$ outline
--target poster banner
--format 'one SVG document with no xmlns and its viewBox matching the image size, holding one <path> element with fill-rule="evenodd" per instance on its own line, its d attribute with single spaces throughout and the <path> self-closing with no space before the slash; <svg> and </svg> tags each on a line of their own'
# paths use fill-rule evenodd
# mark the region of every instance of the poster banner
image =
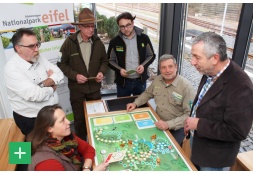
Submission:
<svg viewBox="0 0 253 174">
<path fill-rule="evenodd" d="M 2 16 L 0 19 L 0 32 L 2 31 L 6 31 L 15 29 L 20 28 L 28 28 L 38 26 L 40 26 L 58 24 L 70 23 L 74 21 L 73 4 L 69 3 L 63 4 L 65 3 L 2 3 L 1 5 L 0 16 Z"/>
<path fill-rule="evenodd" d="M 6 60 L 7 62 L 15 53 L 11 42 L 11 38 L 18 28 L 29 28 L 35 32 L 38 41 L 41 42 L 41 46 L 39 50 L 41 55 L 46 58 L 55 65 L 60 58 L 59 55 L 59 51 L 66 37 L 75 32 L 75 27 L 69 23 L 74 22 L 73 9 L 73 4 L 70 3 L 66 4 L 59 3 L 57 4 L 38 4 L 28 3 L 26 4 L 2 4 L 0 14 L 5 17 L 0 19 L 0 33 Z M 57 87 L 57 91 L 59 95 L 59 103 L 62 107 L 70 121 L 73 121 L 73 117 L 71 105 L 69 99 L 69 90 L 67 85 L 68 83 L 66 76 L 63 83 Z M 13 12 L 9 15 L 7 11 Z"/>
</svg>

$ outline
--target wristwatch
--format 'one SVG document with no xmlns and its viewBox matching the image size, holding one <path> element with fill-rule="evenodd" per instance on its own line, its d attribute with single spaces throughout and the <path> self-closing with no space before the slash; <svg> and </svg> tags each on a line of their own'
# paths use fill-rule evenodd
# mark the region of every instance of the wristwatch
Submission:
<svg viewBox="0 0 253 174">
<path fill-rule="evenodd" d="M 44 82 L 40 82 L 38 85 L 42 88 L 45 87 L 43 83 Z"/>
<path fill-rule="evenodd" d="M 87 166 L 83 166 L 83 169 L 87 169 L 91 170 L 91 167 Z"/>
</svg>

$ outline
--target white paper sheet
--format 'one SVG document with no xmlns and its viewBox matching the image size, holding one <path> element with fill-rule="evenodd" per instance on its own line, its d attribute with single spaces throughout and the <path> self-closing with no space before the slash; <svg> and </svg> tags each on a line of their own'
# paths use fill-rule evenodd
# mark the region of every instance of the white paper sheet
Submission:
<svg viewBox="0 0 253 174">
<path fill-rule="evenodd" d="M 86 104 L 87 112 L 88 114 L 103 113 L 105 112 L 105 108 L 104 107 L 103 102 L 93 102 L 95 103 L 90 103 Z"/>
</svg>

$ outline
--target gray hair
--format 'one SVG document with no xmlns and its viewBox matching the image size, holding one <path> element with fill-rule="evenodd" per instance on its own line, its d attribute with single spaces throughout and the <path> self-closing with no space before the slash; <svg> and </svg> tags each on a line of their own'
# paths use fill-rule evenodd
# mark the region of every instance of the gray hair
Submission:
<svg viewBox="0 0 253 174">
<path fill-rule="evenodd" d="M 227 48 L 225 40 L 219 35 L 213 32 L 206 32 L 196 36 L 193 40 L 192 45 L 196 44 L 199 42 L 203 41 L 204 43 L 204 47 L 205 53 L 208 58 L 210 58 L 215 54 L 219 54 L 221 62 L 222 61 L 226 61 L 224 60 L 228 59 L 227 54 Z"/>
<path fill-rule="evenodd" d="M 171 59 L 172 59 L 174 64 L 177 65 L 176 59 L 172 56 L 174 55 L 167 54 L 165 54 L 161 56 L 158 63 L 158 64 L 160 68 L 161 62 Z"/>
</svg>

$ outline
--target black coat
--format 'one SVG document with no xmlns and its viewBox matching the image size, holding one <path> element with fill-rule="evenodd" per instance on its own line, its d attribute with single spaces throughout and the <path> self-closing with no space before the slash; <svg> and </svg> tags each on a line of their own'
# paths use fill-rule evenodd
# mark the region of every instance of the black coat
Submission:
<svg viewBox="0 0 253 174">
<path fill-rule="evenodd" d="M 120 69 L 122 68 L 126 69 L 126 46 L 124 40 L 123 40 L 121 35 L 119 34 L 110 41 L 107 53 L 108 59 L 109 57 L 109 62 L 108 66 L 113 70 L 115 71 L 115 83 L 124 87 L 125 83 L 125 77 L 122 77 L 120 73 Z M 142 33 L 143 30 L 140 29 L 136 27 L 135 28 L 137 39 L 137 48 L 139 55 L 139 65 L 143 64 L 144 68 L 144 72 L 141 74 L 141 78 L 142 82 L 145 82 L 148 78 L 147 69 L 150 64 L 155 60 L 155 56 L 156 56 L 154 52 L 153 47 L 149 38 L 146 34 Z M 145 63 L 144 63 L 147 58 L 149 60 Z M 112 59 L 116 59 L 117 60 L 112 60 Z"/>
<path fill-rule="evenodd" d="M 228 167 L 233 165 L 234 163 L 240 147 L 240 142 L 246 138 L 252 126 L 253 114 L 253 85 L 247 74 L 235 63 L 232 60 L 227 68 L 215 82 L 207 92 L 198 106 L 196 113 L 196 117 L 199 118 L 197 129 L 194 134 L 191 159 L 194 164 L 205 167 Z M 193 106 L 194 106 L 197 101 L 197 97 L 205 83 L 207 77 L 203 76 L 201 80 Z"/>
</svg>

